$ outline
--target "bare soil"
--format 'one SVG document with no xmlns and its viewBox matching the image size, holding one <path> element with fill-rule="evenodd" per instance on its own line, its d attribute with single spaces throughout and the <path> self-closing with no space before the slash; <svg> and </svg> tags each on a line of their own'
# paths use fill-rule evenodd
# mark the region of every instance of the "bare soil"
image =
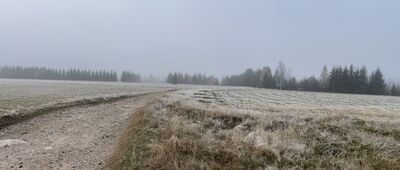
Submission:
<svg viewBox="0 0 400 170">
<path fill-rule="evenodd" d="M 144 104 L 149 100 L 156 97 L 161 94 L 149 94 L 151 95 L 140 96 L 111 103 L 107 103 L 95 105 L 87 105 L 65 109 L 38 116 L 29 120 L 0 129 L 0 143 L 4 143 L 0 149 L 0 169 L 27 169 L 31 170 L 56 169 L 102 169 L 118 142 L 118 137 L 127 126 L 129 118 L 135 111 L 139 107 Z"/>
</svg>

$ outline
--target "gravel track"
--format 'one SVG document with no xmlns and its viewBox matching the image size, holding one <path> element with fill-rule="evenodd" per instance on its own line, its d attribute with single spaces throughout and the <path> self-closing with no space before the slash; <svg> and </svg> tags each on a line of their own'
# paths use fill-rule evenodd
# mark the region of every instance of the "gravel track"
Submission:
<svg viewBox="0 0 400 170">
<path fill-rule="evenodd" d="M 146 95 L 104 104 L 80 106 L 61 110 L 35 117 L 29 120 L 6 127 L 0 130 L 0 169 L 27 169 L 31 170 L 56 169 L 102 169 L 117 143 L 119 136 L 128 123 L 129 118 L 136 109 L 151 99 L 161 95 L 161 93 Z"/>
</svg>

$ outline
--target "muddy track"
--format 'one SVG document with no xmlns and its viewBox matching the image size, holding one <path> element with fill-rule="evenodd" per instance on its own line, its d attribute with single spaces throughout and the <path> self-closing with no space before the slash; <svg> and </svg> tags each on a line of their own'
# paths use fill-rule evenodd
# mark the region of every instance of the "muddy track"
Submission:
<svg viewBox="0 0 400 170">
<path fill-rule="evenodd" d="M 93 105 L 93 104 L 57 109 L 49 114 L 42 114 L 19 123 L 4 127 L 0 131 L 0 169 L 94 169 L 100 169 L 105 165 L 105 161 L 109 158 L 113 150 L 117 143 L 118 137 L 127 125 L 130 116 L 134 113 L 135 109 L 141 106 L 151 100 L 166 93 L 153 93 L 124 99 Z"/>
</svg>

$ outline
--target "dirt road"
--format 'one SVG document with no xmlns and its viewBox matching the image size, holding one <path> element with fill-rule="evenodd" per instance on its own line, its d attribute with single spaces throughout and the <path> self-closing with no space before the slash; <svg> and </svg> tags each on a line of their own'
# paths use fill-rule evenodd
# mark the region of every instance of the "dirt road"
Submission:
<svg viewBox="0 0 400 170">
<path fill-rule="evenodd" d="M 118 137 L 128 123 L 130 115 L 134 113 L 135 109 L 160 94 L 149 95 L 127 99 L 111 103 L 92 105 L 70 108 L 39 116 L 29 120 L 13 125 L 4 128 L 0 130 L 0 169 L 27 169 L 31 170 L 36 169 L 101 169 L 112 152 L 118 141 Z"/>
</svg>

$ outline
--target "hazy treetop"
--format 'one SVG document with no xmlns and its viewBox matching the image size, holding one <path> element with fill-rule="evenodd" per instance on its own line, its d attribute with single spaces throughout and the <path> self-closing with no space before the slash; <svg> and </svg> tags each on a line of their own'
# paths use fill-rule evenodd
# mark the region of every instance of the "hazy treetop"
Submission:
<svg viewBox="0 0 400 170">
<path fill-rule="evenodd" d="M 370 68 L 380 67 L 389 79 L 398 79 L 400 75 L 398 68 L 400 61 L 400 21 L 400 1 L 396 0 L 379 1 L 375 0 L 338 0 L 332 1 L 310 0 L 255 0 L 251 1 L 237 0 L 144 0 L 140 1 L 124 0 L 112 1 L 108 0 L 0 0 L 0 65 L 26 65 L 60 67 L 65 68 L 76 67 L 80 68 L 130 70 L 141 73 L 165 76 L 169 72 L 177 71 L 188 72 L 198 72 L 220 76 L 226 74 L 238 73 L 249 67 L 257 68 L 266 65 L 276 66 L 279 60 L 283 60 L 296 76 L 319 75 L 324 64 L 329 66 L 349 64 L 364 65 Z"/>
</svg>

